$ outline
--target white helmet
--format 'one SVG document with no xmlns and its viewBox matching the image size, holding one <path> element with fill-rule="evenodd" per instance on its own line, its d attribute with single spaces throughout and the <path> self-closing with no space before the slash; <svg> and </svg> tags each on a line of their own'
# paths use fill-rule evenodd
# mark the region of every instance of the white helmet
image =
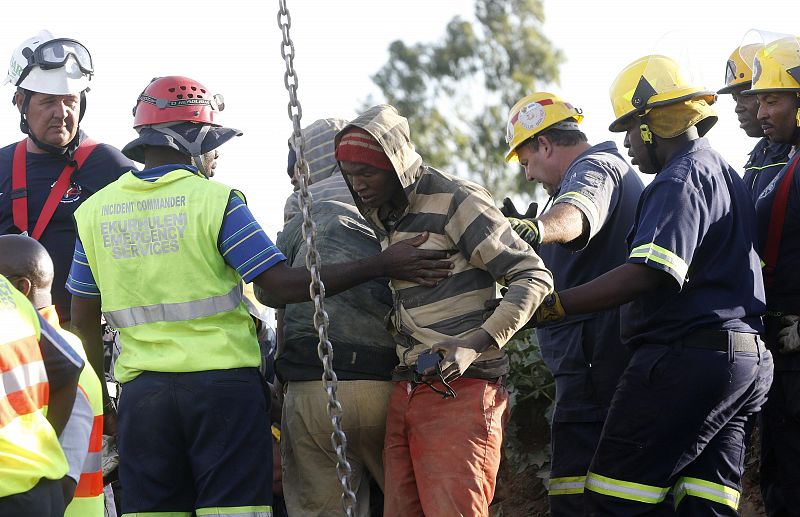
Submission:
<svg viewBox="0 0 800 517">
<path fill-rule="evenodd" d="M 27 39 L 12 53 L 7 76 L 3 84 L 10 84 L 33 92 L 57 95 L 79 94 L 87 89 L 94 70 L 90 53 L 87 48 L 76 40 L 65 38 L 55 38 L 49 31 L 43 30 L 35 36 Z"/>
</svg>

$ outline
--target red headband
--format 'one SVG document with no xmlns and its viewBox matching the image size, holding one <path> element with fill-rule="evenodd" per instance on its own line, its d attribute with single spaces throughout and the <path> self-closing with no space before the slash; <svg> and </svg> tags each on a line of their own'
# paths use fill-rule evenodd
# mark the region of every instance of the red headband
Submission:
<svg viewBox="0 0 800 517">
<path fill-rule="evenodd" d="M 393 165 L 378 142 L 368 133 L 362 129 L 352 128 L 345 133 L 340 140 L 335 152 L 335 156 L 338 161 L 344 161 L 367 164 L 382 170 L 394 171 Z"/>
</svg>

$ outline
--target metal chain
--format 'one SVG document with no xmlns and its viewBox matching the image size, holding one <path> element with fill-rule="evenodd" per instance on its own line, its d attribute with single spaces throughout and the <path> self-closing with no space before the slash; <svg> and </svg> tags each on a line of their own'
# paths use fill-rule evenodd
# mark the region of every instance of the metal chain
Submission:
<svg viewBox="0 0 800 517">
<path fill-rule="evenodd" d="M 298 79 L 294 67 L 295 47 L 290 37 L 291 17 L 286 5 L 286 0 L 279 0 L 278 23 L 282 33 L 281 55 L 286 65 L 284 84 L 289 94 L 288 115 L 293 124 L 293 135 L 294 147 L 297 157 L 294 174 L 299 181 L 299 207 L 303 215 L 302 231 L 307 247 L 305 262 L 311 276 L 309 291 L 315 306 L 314 324 L 319 334 L 318 355 L 323 365 L 323 373 L 322 380 L 328 396 L 327 411 L 334 429 L 330 439 L 337 456 L 337 473 L 343 490 L 342 503 L 347 517 L 354 517 L 356 499 L 350 480 L 352 470 L 346 455 L 347 441 L 346 436 L 341 427 L 343 409 L 337 398 L 337 377 L 333 367 L 333 349 L 328 337 L 329 318 L 324 308 L 325 289 L 320 277 L 321 259 L 316 246 L 317 233 L 315 224 L 311 217 L 312 197 L 308 190 L 309 179 L 308 166 L 304 156 L 305 144 L 301 131 L 300 121 L 302 116 L 302 109 L 297 97 Z"/>
</svg>

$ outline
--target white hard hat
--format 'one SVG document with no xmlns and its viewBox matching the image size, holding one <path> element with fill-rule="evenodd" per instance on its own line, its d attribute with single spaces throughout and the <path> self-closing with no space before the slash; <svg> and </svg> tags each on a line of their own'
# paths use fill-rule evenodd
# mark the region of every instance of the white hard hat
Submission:
<svg viewBox="0 0 800 517">
<path fill-rule="evenodd" d="M 87 89 L 91 76 L 94 72 L 91 57 L 85 46 L 75 40 L 64 38 L 55 38 L 49 31 L 43 30 L 35 36 L 27 39 L 12 53 L 7 76 L 3 84 L 11 84 L 34 92 L 58 95 L 77 94 Z"/>
</svg>

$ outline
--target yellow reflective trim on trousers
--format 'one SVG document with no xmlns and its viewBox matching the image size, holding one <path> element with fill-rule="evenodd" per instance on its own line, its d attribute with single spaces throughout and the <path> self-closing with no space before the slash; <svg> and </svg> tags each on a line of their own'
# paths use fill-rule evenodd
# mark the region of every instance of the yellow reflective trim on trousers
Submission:
<svg viewBox="0 0 800 517">
<path fill-rule="evenodd" d="M 226 517 L 273 517 L 272 506 L 239 506 L 237 507 L 218 507 L 200 508 L 196 510 L 196 515 L 199 517 L 203 516 Z"/>
<path fill-rule="evenodd" d="M 622 499 L 637 501 L 652 504 L 657 504 L 664 500 L 670 489 L 669 487 L 664 488 L 620 480 L 615 479 L 589 472 L 586 478 L 586 489 L 598 493 Z"/>
<path fill-rule="evenodd" d="M 686 477 L 680 477 L 676 483 L 674 492 L 675 496 L 675 507 L 677 508 L 684 496 L 691 496 L 709 500 L 728 506 L 734 510 L 738 509 L 740 494 L 738 490 L 716 483 L 696 478 Z"/>
<path fill-rule="evenodd" d="M 666 266 L 676 272 L 680 278 L 685 278 L 688 272 L 688 265 L 681 257 L 670 251 L 653 243 L 649 243 L 638 247 L 632 250 L 629 258 L 644 258 Z"/>
<path fill-rule="evenodd" d="M 549 481 L 548 492 L 548 496 L 581 494 L 584 493 L 585 484 L 586 480 L 586 476 L 574 476 L 572 477 L 551 478 Z"/>
<path fill-rule="evenodd" d="M 561 202 L 563 200 L 570 199 L 576 201 L 587 209 L 592 216 L 592 227 L 597 225 L 599 218 L 597 208 L 590 198 L 579 192 L 571 191 L 560 195 L 555 199 L 554 204 Z"/>
<path fill-rule="evenodd" d="M 136 512 L 134 513 L 128 513 L 122 514 L 122 517 L 191 517 L 193 512 Z"/>
</svg>

